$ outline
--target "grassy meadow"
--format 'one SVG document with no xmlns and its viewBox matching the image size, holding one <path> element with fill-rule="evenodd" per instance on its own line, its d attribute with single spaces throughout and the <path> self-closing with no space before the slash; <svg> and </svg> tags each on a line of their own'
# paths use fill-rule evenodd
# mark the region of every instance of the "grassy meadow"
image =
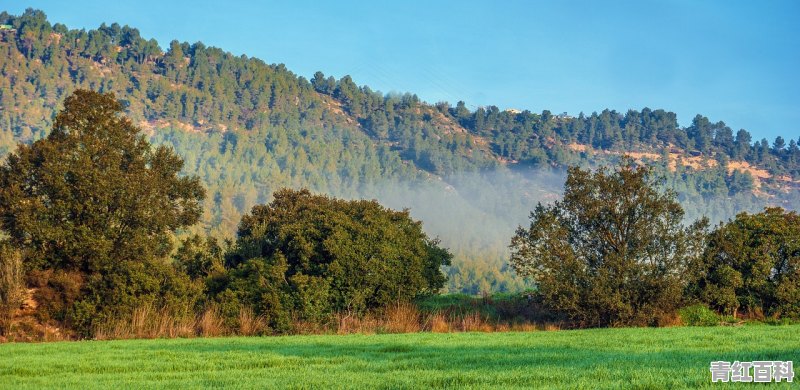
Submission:
<svg viewBox="0 0 800 390">
<path fill-rule="evenodd" d="M 64 342 L 35 344 L 13 343 L 0 345 L 0 388 L 197 388 L 218 387 L 241 388 L 451 388 L 659 388 L 734 387 L 710 383 L 709 361 L 794 360 L 796 368 L 800 359 L 800 325 L 776 326 L 754 325 L 738 327 L 637 328 L 485 333 L 433 333 L 172 339 Z M 784 383 L 774 387 L 789 388 L 792 384 Z M 748 388 L 754 384 L 737 384 Z"/>
</svg>

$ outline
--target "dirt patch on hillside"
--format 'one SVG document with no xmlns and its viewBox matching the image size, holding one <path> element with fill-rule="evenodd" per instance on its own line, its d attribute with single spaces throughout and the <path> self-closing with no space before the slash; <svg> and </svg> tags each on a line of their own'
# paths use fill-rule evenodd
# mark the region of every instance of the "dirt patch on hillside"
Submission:
<svg viewBox="0 0 800 390">
<path fill-rule="evenodd" d="M 573 151 L 584 152 L 590 149 L 592 149 L 587 146 L 589 145 L 584 145 L 575 143 L 571 143 L 567 145 L 568 149 L 572 150 Z"/>
<path fill-rule="evenodd" d="M 349 114 L 344 112 L 343 105 L 339 101 L 335 99 L 330 96 L 320 93 L 317 94 L 322 100 L 328 110 L 337 115 L 342 117 L 346 123 L 351 124 L 357 123 Z"/>
<path fill-rule="evenodd" d="M 139 122 L 138 125 L 144 132 L 150 135 L 155 134 L 155 130 L 158 129 L 171 127 L 176 128 L 189 133 L 201 133 L 206 132 L 212 128 L 209 126 L 194 125 L 189 123 L 175 120 L 170 121 L 162 119 L 157 120 L 144 120 Z M 228 130 L 228 126 L 219 123 L 216 127 L 220 131 L 224 132 Z"/>
<path fill-rule="evenodd" d="M 453 134 L 458 133 L 462 134 L 467 133 L 467 130 L 465 129 L 449 117 L 445 116 L 444 114 L 437 110 L 430 110 L 431 120 L 432 124 L 439 130 L 440 130 L 445 134 Z"/>
<path fill-rule="evenodd" d="M 768 171 L 754 167 L 745 161 L 730 161 L 728 164 L 728 172 L 731 173 L 735 170 L 738 170 L 742 172 L 747 172 L 755 178 L 762 179 L 768 179 L 772 177 Z"/>
<path fill-rule="evenodd" d="M 675 171 L 678 166 L 690 168 L 697 171 L 709 169 L 717 167 L 718 163 L 715 159 L 707 156 L 689 156 L 678 152 L 680 151 L 672 147 L 667 155 L 669 159 L 667 168 L 671 171 Z M 604 151 L 596 150 L 588 145 L 574 143 L 566 145 L 569 150 L 577 152 L 593 152 L 611 155 L 627 155 L 640 162 L 647 159 L 648 160 L 657 161 L 662 159 L 664 155 L 651 152 L 613 151 Z M 755 167 L 745 161 L 731 160 L 726 167 L 729 175 L 735 171 L 746 172 L 750 174 L 754 180 L 754 185 L 756 189 L 761 188 L 763 181 L 772 179 L 772 175 L 767 170 Z M 785 183 L 800 184 L 800 180 L 795 180 L 789 176 L 781 176 L 774 179 Z"/>
<path fill-rule="evenodd" d="M 635 159 L 640 160 L 645 159 L 656 160 L 660 159 L 661 156 L 657 154 L 653 153 L 643 152 L 625 152 L 625 154 Z"/>
<path fill-rule="evenodd" d="M 687 166 L 693 168 L 691 169 L 700 170 L 712 168 L 717 166 L 717 161 L 713 159 L 705 157 L 699 156 L 692 156 L 688 157 L 684 156 L 681 156 L 681 162 L 683 166 Z M 669 157 L 672 158 L 672 153 Z"/>
<path fill-rule="evenodd" d="M 732 174 L 734 170 L 749 173 L 753 177 L 754 181 L 754 185 L 756 189 L 761 188 L 762 182 L 764 180 L 770 179 L 772 177 L 768 171 L 754 167 L 745 161 L 730 161 L 727 168 L 728 170 L 728 174 Z M 792 178 L 789 178 L 790 183 Z"/>
</svg>

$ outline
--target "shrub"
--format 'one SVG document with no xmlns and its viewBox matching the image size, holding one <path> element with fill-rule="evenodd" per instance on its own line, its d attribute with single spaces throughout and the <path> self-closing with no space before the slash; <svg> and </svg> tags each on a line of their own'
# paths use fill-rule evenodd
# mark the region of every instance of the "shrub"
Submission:
<svg viewBox="0 0 800 390">
<path fill-rule="evenodd" d="M 674 311 L 682 300 L 687 281 L 687 268 L 702 252 L 706 221 L 702 220 L 689 227 L 683 225 L 684 212 L 673 191 L 659 191 L 663 179 L 654 176 L 652 167 L 640 166 L 626 157 L 614 171 L 603 168 L 593 172 L 575 167 L 569 168 L 563 199 L 547 206 L 539 204 L 532 213 L 530 228 L 519 227 L 511 242 L 511 265 L 518 274 L 532 279 L 545 304 L 550 310 L 567 315 L 581 326 L 656 325 L 663 316 Z"/>
<path fill-rule="evenodd" d="M 193 309 L 202 292 L 202 286 L 191 282 L 187 275 L 178 273 L 171 265 L 157 262 L 120 262 L 114 269 L 90 275 L 83 288 L 80 298 L 76 300 L 72 306 L 67 308 L 66 322 L 83 337 L 91 337 L 94 330 L 100 325 L 118 318 L 125 318 L 133 314 L 137 308 L 150 306 L 165 310 L 185 313 Z"/>
<path fill-rule="evenodd" d="M 420 223 L 411 219 L 408 212 L 387 209 L 373 201 L 348 201 L 312 194 L 306 190 L 297 191 L 286 189 L 275 192 L 273 201 L 268 205 L 258 205 L 242 218 L 235 247 L 225 256 L 226 276 L 209 278 L 209 290 L 221 306 L 227 306 L 221 297 L 234 297 L 242 305 L 252 307 L 256 315 L 265 317 L 274 332 L 286 332 L 293 321 L 322 322 L 334 313 L 343 311 L 361 314 L 439 290 L 446 280 L 441 267 L 450 264 L 451 254 L 423 232 Z"/>
<path fill-rule="evenodd" d="M 211 237 L 203 237 L 199 235 L 194 235 L 184 239 L 173 257 L 174 264 L 179 271 L 186 274 L 193 280 L 208 277 L 214 273 L 223 271 L 223 250 L 215 239 Z"/>
<path fill-rule="evenodd" d="M 679 313 L 682 323 L 688 326 L 713 326 L 718 325 L 721 321 L 720 316 L 706 306 L 701 304 L 680 308 Z"/>
<path fill-rule="evenodd" d="M 777 208 L 768 208 L 757 214 L 741 213 L 727 223 L 719 225 L 709 236 L 708 244 L 703 257 L 695 264 L 692 274 L 698 276 L 688 289 L 697 299 L 726 314 L 737 317 L 741 310 L 751 317 L 780 316 L 800 318 L 800 241 L 800 215 Z"/>
<path fill-rule="evenodd" d="M 38 308 L 36 315 L 41 321 L 46 322 L 51 320 L 62 321 L 66 320 L 75 303 L 81 295 L 81 290 L 84 284 L 84 278 L 82 274 L 78 272 L 68 272 L 60 270 L 46 270 L 42 271 L 33 271 L 29 274 L 28 278 L 32 286 L 35 290 L 33 297 L 38 304 Z"/>
</svg>

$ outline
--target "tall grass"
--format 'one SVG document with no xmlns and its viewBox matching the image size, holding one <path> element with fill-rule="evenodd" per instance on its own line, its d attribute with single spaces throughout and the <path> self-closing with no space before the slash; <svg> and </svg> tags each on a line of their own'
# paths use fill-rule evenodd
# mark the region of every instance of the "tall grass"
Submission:
<svg viewBox="0 0 800 390">
<path fill-rule="evenodd" d="M 436 333 L 463 332 L 490 332 L 552 330 L 560 329 L 559 325 L 553 323 L 513 322 L 495 321 L 484 313 L 478 311 L 438 309 L 434 311 L 421 311 L 416 304 L 405 302 L 398 302 L 382 310 L 359 315 L 349 312 L 334 313 L 327 322 L 311 322 L 295 319 L 292 325 L 292 334 L 372 334 L 429 332 Z M 265 335 L 270 333 L 266 318 L 256 315 L 252 308 L 242 307 L 233 325 L 226 326 L 226 321 L 215 306 L 211 306 L 196 315 L 182 314 L 188 311 L 177 311 L 145 305 L 134 310 L 132 314 L 106 323 L 96 329 L 95 338 L 100 340 L 119 339 L 135 339 L 176 338 Z"/>
<path fill-rule="evenodd" d="M 185 338 L 194 337 L 213 337 L 237 335 L 242 336 L 264 335 L 268 330 L 267 321 L 263 316 L 256 316 L 251 308 L 243 307 L 239 312 L 235 326 L 226 326 L 225 321 L 216 306 L 209 306 L 197 315 L 187 314 L 189 310 L 168 310 L 150 305 L 144 305 L 134 310 L 131 315 L 122 317 L 109 322 L 97 328 L 95 332 L 95 338 L 100 340 L 121 339 Z"/>
<path fill-rule="evenodd" d="M 195 318 L 189 315 L 177 315 L 173 312 L 156 308 L 151 305 L 145 305 L 135 309 L 130 316 L 114 320 L 98 327 L 95 333 L 95 338 L 100 340 L 111 339 L 127 339 L 138 338 L 142 339 L 157 338 L 191 337 L 197 335 L 198 324 Z"/>
<path fill-rule="evenodd" d="M 301 335 L 348 334 L 392 334 L 425 332 L 436 333 L 481 332 L 517 332 L 548 331 L 575 328 L 574 324 L 567 323 L 543 316 L 539 310 L 523 297 L 510 295 L 506 296 L 478 297 L 453 295 L 430 297 L 427 301 L 407 302 L 398 302 L 383 309 L 365 313 L 341 312 L 330 314 L 326 320 L 310 321 L 294 316 L 288 333 Z M 212 305 L 196 313 L 187 308 L 173 310 L 145 305 L 133 311 L 130 315 L 106 322 L 95 330 L 95 339 L 129 339 L 178 338 L 273 335 L 266 317 L 257 314 L 252 308 L 242 307 L 234 317 L 225 318 L 217 307 Z M 690 307 L 679 313 L 664 317 L 657 325 L 664 327 L 702 324 L 691 315 L 697 316 Z M 16 340 L 36 340 L 45 341 L 63 339 L 69 335 L 60 334 L 57 330 L 40 326 L 32 331 L 41 333 L 42 337 L 16 338 Z M 720 316 L 714 315 L 711 322 L 703 325 L 720 325 Z"/>
<path fill-rule="evenodd" d="M 423 327 L 421 315 L 416 307 L 409 303 L 399 303 L 389 307 L 386 311 L 384 318 L 384 329 L 389 333 L 412 333 L 419 332 Z"/>
<path fill-rule="evenodd" d="M 249 336 L 259 335 L 265 333 L 268 329 L 266 318 L 263 316 L 257 316 L 251 308 L 245 307 L 240 310 L 238 318 L 238 335 Z"/>
<path fill-rule="evenodd" d="M 417 305 L 409 303 L 398 303 L 389 307 L 381 313 L 361 316 L 344 313 L 336 314 L 336 333 L 341 334 L 359 333 L 364 334 L 389 333 L 406 333 L 427 332 L 438 333 L 461 332 L 493 332 L 516 331 L 557 330 L 562 327 L 557 323 L 549 322 L 538 323 L 527 321 L 498 321 L 479 311 L 461 310 L 449 310 L 443 307 L 430 311 L 420 310 Z M 304 333 L 327 333 L 318 331 Z"/>
<path fill-rule="evenodd" d="M 372 334 L 429 332 L 434 333 L 467 332 L 493 332 L 551 330 L 561 329 L 562 325 L 557 322 L 544 320 L 533 321 L 531 316 L 510 315 L 525 312 L 527 303 L 512 296 L 495 298 L 489 297 L 478 298 L 465 296 L 433 297 L 429 302 L 398 302 L 383 309 L 359 314 L 348 312 L 333 313 L 324 321 L 308 321 L 294 316 L 290 329 L 290 334 Z M 242 307 L 234 317 L 224 317 L 216 306 L 211 305 L 198 312 L 194 312 L 188 308 L 167 308 L 143 305 L 127 315 L 105 322 L 95 329 L 94 338 L 101 340 L 122 339 L 187 338 L 200 337 L 243 336 L 268 335 L 272 333 L 264 316 L 258 315 L 251 307 Z"/>
<path fill-rule="evenodd" d="M 230 330 L 225 327 L 223 318 L 220 315 L 218 310 L 215 306 L 211 306 L 204 311 L 199 317 L 197 324 L 198 334 L 204 337 L 218 337 L 227 334 Z"/>
<path fill-rule="evenodd" d="M 25 290 L 23 278 L 23 271 L 21 255 L 16 251 L 0 242 L 0 336 L 4 336 L 9 332 L 15 312 L 19 309 L 23 302 Z"/>
</svg>

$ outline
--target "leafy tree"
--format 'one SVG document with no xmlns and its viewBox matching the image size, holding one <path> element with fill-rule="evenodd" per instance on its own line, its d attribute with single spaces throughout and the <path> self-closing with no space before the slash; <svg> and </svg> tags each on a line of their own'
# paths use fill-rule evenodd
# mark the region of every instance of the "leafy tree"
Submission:
<svg viewBox="0 0 800 390">
<path fill-rule="evenodd" d="M 657 323 L 659 316 L 672 313 L 680 302 L 686 279 L 687 264 L 701 252 L 704 221 L 700 221 L 689 227 L 682 226 L 684 214 L 672 191 L 658 191 L 664 180 L 654 177 L 652 167 L 637 165 L 626 157 L 614 171 L 603 168 L 593 172 L 575 167 L 570 168 L 564 189 L 564 198 L 547 207 L 539 203 L 531 215 L 531 223 L 528 229 L 520 227 L 511 241 L 511 264 L 516 272 L 533 280 L 545 303 L 554 310 L 565 314 L 582 324 L 596 326 Z"/>
<path fill-rule="evenodd" d="M 184 273 L 194 280 L 208 277 L 217 272 L 223 272 L 224 254 L 224 250 L 219 245 L 216 239 L 212 237 L 203 237 L 199 235 L 194 235 L 183 240 L 173 258 L 177 267 Z"/>
<path fill-rule="evenodd" d="M 318 319 L 332 311 L 351 311 L 358 312 L 387 305 L 398 300 L 409 300 L 420 294 L 433 293 L 443 287 L 445 280 L 441 267 L 450 264 L 451 254 L 423 233 L 420 223 L 412 220 L 407 211 L 395 211 L 384 208 L 375 201 L 348 201 L 312 194 L 306 190 L 297 191 L 285 189 L 276 192 L 270 205 L 258 205 L 242 219 L 235 248 L 226 258 L 226 265 L 230 271 L 227 289 L 233 292 L 242 304 L 251 305 L 257 313 L 269 317 L 273 327 L 280 328 L 289 312 L 306 319 Z"/>
<path fill-rule="evenodd" d="M 0 169 L 0 223 L 15 245 L 28 251 L 27 268 L 60 268 L 92 273 L 116 261 L 154 258 L 169 253 L 169 232 L 196 223 L 200 214 L 200 202 L 205 195 L 197 177 L 178 177 L 183 162 L 169 148 L 162 146 L 152 150 L 147 140 L 129 120 L 119 115 L 123 108 L 113 95 L 78 90 L 64 102 L 64 109 L 56 118 L 53 130 L 47 138 L 29 145 L 20 145 Z"/>
<path fill-rule="evenodd" d="M 794 212 L 788 212 L 780 208 L 768 208 L 757 214 L 741 213 L 727 223 L 721 224 L 710 234 L 704 255 L 692 269 L 697 277 L 689 289 L 695 296 L 718 310 L 736 316 L 739 311 L 796 317 L 800 316 L 800 216 Z"/>
<path fill-rule="evenodd" d="M 81 323 L 84 333 L 96 321 L 136 305 L 141 295 L 155 299 L 163 296 L 164 278 L 171 274 L 162 261 L 171 250 L 171 232 L 193 224 L 199 219 L 204 192 L 197 177 L 178 177 L 183 161 L 170 149 L 163 146 L 153 149 L 137 127 L 119 113 L 124 109 L 113 95 L 77 89 L 64 103 L 64 109 L 56 116 L 53 129 L 49 136 L 30 145 L 20 145 L 0 168 L 0 227 L 9 234 L 11 242 L 25 252 L 25 266 L 28 271 L 54 270 L 73 274 L 83 289 L 74 307 L 65 306 L 63 315 Z"/>
</svg>

